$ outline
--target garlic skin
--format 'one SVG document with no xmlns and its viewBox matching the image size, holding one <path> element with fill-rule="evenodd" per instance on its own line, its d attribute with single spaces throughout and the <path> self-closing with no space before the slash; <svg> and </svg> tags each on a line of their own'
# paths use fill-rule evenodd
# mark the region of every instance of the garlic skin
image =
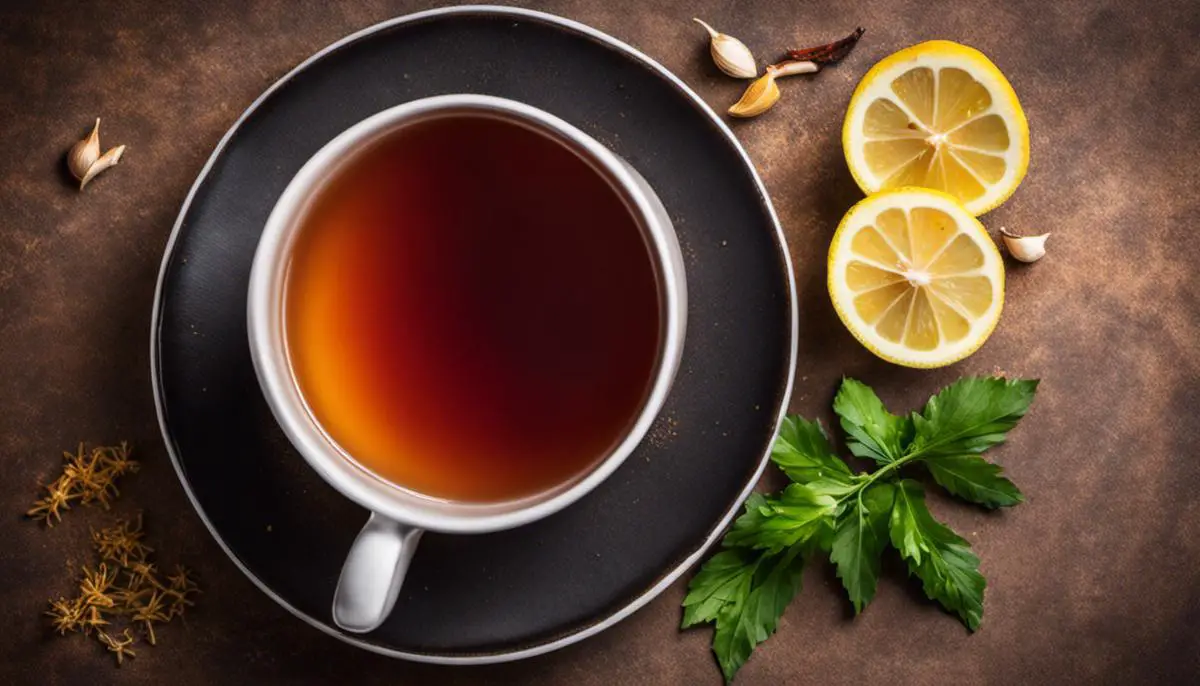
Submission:
<svg viewBox="0 0 1200 686">
<path fill-rule="evenodd" d="M 719 32 L 700 19 L 694 17 L 694 21 L 706 29 L 710 36 L 710 51 L 714 62 L 720 70 L 731 77 L 744 79 L 755 78 L 758 74 L 757 63 L 752 53 L 746 45 L 736 38 Z"/>
<path fill-rule="evenodd" d="M 1006 247 L 1013 258 L 1025 263 L 1032 263 L 1041 259 L 1046 253 L 1045 245 L 1050 233 L 1034 236 L 1019 236 L 1010 232 L 1006 228 L 1001 228 L 1001 235 Z"/>
<path fill-rule="evenodd" d="M 125 145 L 117 146 L 100 155 L 99 127 L 101 119 L 97 118 L 94 126 L 89 135 L 72 146 L 67 155 L 67 166 L 72 176 L 81 182 L 78 189 L 82 190 L 96 176 L 109 168 L 118 164 L 125 150 Z"/>
<path fill-rule="evenodd" d="M 87 170 L 80 182 L 80 191 L 96 176 L 109 168 L 118 164 L 126 147 L 124 144 L 111 149 L 98 158 Z"/>
<path fill-rule="evenodd" d="M 73 177 L 82 181 L 88 172 L 89 168 L 93 166 L 100 156 L 99 131 L 100 119 L 97 118 L 94 127 L 89 135 L 75 144 L 68 153 L 67 162 L 68 168 Z"/>
<path fill-rule="evenodd" d="M 810 61 L 804 61 L 791 60 L 770 66 L 766 69 L 778 77 L 819 72 L 820 67 L 816 62 Z"/>
</svg>

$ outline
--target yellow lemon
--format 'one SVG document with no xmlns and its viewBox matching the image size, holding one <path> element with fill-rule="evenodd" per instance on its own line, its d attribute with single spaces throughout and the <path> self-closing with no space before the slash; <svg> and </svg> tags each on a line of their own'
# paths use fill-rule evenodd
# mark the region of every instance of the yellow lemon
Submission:
<svg viewBox="0 0 1200 686">
<path fill-rule="evenodd" d="M 835 309 L 852 334 L 870 350 L 890 362 L 911 367 L 939 367 L 961 360 L 982 346 L 1000 318 L 1004 292 L 1004 269 L 1001 255 L 981 223 L 953 197 L 941 191 L 911 187 L 885 191 L 869 196 L 850 209 L 842 220 L 831 243 L 828 266 L 828 286 Z"/>
<path fill-rule="evenodd" d="M 851 173 L 866 194 L 910 185 L 941 190 L 957 198 L 976 217 L 998 206 L 1014 192 L 1026 173 L 1029 160 L 1029 138 L 1027 121 L 1012 87 L 995 65 L 978 50 L 949 41 L 935 40 L 902 50 L 878 62 L 862 79 L 851 100 L 843 128 L 843 148 Z"/>
</svg>

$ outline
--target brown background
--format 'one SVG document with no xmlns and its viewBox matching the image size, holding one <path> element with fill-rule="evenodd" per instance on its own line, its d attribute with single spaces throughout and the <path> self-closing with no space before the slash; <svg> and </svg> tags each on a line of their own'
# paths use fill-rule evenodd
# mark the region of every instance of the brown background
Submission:
<svg viewBox="0 0 1200 686">
<path fill-rule="evenodd" d="M 784 99 L 770 114 L 734 128 L 765 178 L 791 246 L 800 294 L 801 340 L 793 411 L 824 417 L 839 376 L 849 374 L 873 384 L 895 409 L 908 409 L 960 374 L 1000 371 L 1044 379 L 1036 407 L 995 457 L 1027 494 L 1027 504 L 993 515 L 938 499 L 932 507 L 973 542 L 989 581 L 984 628 L 974 637 L 923 598 L 898 565 L 887 564 L 877 599 L 853 622 L 837 581 L 825 565 L 812 568 L 774 638 L 757 650 L 738 683 L 1176 683 L 1200 679 L 1200 415 L 1200 300 L 1197 161 L 1200 157 L 1200 6 L 1193 1 L 1021 2 L 596 2 L 564 0 L 532 5 L 587 22 L 638 47 L 677 73 L 719 110 L 736 99 L 743 84 L 718 76 L 705 59 L 695 15 L 741 38 L 766 59 L 782 48 L 830 40 L 861 24 L 869 30 L 856 53 L 837 69 L 783 83 Z M 707 630 L 677 632 L 683 580 L 624 623 L 579 645 L 522 663 L 476 668 L 439 668 L 398 662 L 356 650 L 310 629 L 267 599 L 225 559 L 184 498 L 159 439 L 148 375 L 150 305 L 161 252 L 185 193 L 221 135 L 262 90 L 309 54 L 349 32 L 434 3 L 146 2 L 5 2 L 0 21 L 0 507 L 0 606 L 5 614 L 0 683 L 439 683 L 718 684 Z M 824 291 L 826 245 L 840 215 L 860 196 L 840 156 L 840 120 L 854 85 L 870 64 L 897 49 L 930 37 L 956 39 L 984 50 L 1012 80 L 1031 123 L 1033 159 L 1029 175 L 1013 199 L 983 219 L 990 230 L 1051 231 L 1050 256 L 1032 268 L 1010 264 L 1006 315 L 989 344 L 965 363 L 937 372 L 907 371 L 874 360 L 838 324 Z M 110 521 L 101 511 L 72 511 L 63 525 L 46 532 L 19 515 L 58 467 L 58 453 L 80 441 L 133 441 L 145 468 L 127 481 L 118 512 L 144 508 L 162 562 L 182 561 L 199 571 L 205 591 L 198 606 L 118 672 L 94 642 L 53 637 L 40 616 L 47 598 L 68 592 L 87 548 L 87 527 Z M 129 144 L 124 163 L 79 194 L 62 171 L 63 152 L 101 115 L 104 145 Z M 664 516 L 688 503 L 662 503 Z"/>
</svg>

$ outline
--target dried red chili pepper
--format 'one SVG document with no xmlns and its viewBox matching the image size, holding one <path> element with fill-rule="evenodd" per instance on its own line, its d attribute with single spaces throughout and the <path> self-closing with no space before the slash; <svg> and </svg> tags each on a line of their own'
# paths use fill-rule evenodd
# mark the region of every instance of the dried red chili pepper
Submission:
<svg viewBox="0 0 1200 686">
<path fill-rule="evenodd" d="M 849 36 L 828 44 L 802 49 L 795 49 L 787 51 L 787 57 L 792 60 L 805 61 L 810 61 L 818 65 L 823 66 L 835 63 L 847 56 L 853 49 L 866 30 L 859 26 Z"/>
</svg>

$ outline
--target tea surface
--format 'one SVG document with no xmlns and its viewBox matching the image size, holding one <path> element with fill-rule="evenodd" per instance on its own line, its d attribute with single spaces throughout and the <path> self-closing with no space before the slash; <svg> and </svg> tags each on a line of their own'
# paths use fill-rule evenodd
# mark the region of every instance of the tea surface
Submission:
<svg viewBox="0 0 1200 686">
<path fill-rule="evenodd" d="M 401 130 L 352 159 L 313 200 L 298 237 L 287 276 L 285 317 L 289 356 L 301 392 L 324 431 L 361 465 L 397 485 L 434 497 L 464 501 L 500 501 L 540 492 L 585 472 L 624 436 L 644 401 L 657 358 L 660 318 L 653 268 L 638 227 L 618 196 L 586 163 L 555 142 L 513 124 L 483 117 L 461 116 L 417 124 Z"/>
</svg>

